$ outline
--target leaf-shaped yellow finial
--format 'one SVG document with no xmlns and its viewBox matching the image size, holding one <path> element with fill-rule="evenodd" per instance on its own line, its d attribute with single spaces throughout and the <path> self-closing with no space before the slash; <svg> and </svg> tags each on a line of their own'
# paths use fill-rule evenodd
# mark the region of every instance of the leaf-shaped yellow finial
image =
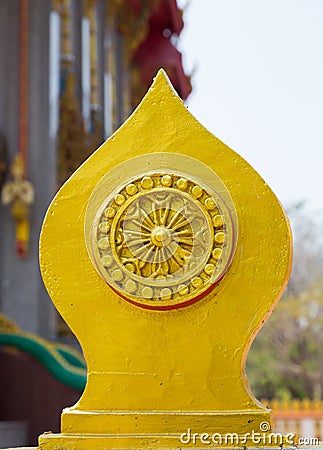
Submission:
<svg viewBox="0 0 323 450">
<path fill-rule="evenodd" d="M 176 448 L 184 446 L 179 437 L 189 429 L 195 433 L 236 432 L 239 436 L 261 431 L 260 425 L 265 422 L 270 426 L 270 412 L 256 401 L 250 391 L 244 372 L 247 351 L 253 338 L 281 295 L 289 276 L 291 253 L 289 225 L 279 203 L 267 185 L 248 163 L 205 129 L 187 110 L 172 88 L 165 73 L 161 70 L 141 103 L 124 125 L 93 154 L 72 176 L 61 189 L 50 206 L 42 230 L 40 250 L 41 268 L 45 284 L 58 310 L 80 340 L 88 364 L 88 379 L 85 391 L 75 407 L 63 411 L 61 435 L 44 435 L 41 439 L 41 449 L 60 447 L 79 449 L 99 447 Z"/>
</svg>

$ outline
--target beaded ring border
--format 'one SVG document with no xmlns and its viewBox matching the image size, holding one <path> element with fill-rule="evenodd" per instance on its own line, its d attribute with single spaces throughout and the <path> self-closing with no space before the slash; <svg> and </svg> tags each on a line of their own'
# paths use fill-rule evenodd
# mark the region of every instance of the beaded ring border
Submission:
<svg viewBox="0 0 323 450">
<path fill-rule="evenodd" d="M 119 185 L 103 202 L 94 219 L 91 234 L 91 258 L 101 276 L 120 296 L 137 305 L 153 309 L 169 309 L 184 306 L 197 300 L 211 289 L 223 276 L 231 262 L 235 248 L 236 238 L 230 210 L 219 194 L 211 187 L 205 184 L 195 177 L 178 171 L 152 171 L 137 175 Z"/>
</svg>

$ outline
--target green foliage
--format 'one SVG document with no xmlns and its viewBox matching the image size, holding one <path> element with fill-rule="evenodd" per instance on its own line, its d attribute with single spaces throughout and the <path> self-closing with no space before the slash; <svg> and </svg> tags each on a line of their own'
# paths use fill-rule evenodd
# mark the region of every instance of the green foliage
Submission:
<svg viewBox="0 0 323 450">
<path fill-rule="evenodd" d="M 308 398 L 313 399 L 323 399 L 323 261 L 322 242 L 319 223 L 310 223 L 304 208 L 292 210 L 295 255 L 292 276 L 285 294 L 277 306 L 273 314 L 253 343 L 248 358 L 247 371 L 250 384 L 256 397 L 270 399 L 274 398 L 283 400 Z"/>
</svg>

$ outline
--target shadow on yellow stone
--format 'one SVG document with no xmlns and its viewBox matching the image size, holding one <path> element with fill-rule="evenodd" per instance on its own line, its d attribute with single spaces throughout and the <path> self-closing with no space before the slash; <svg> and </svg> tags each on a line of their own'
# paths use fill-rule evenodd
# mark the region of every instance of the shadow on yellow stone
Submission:
<svg viewBox="0 0 323 450">
<path fill-rule="evenodd" d="M 53 302 L 80 342 L 87 362 L 88 378 L 84 393 L 76 405 L 63 411 L 61 434 L 43 434 L 39 439 L 41 449 L 156 448 L 204 447 L 198 439 L 196 445 L 180 437 L 185 433 L 236 433 L 240 437 L 250 433 L 244 445 L 256 446 L 250 436 L 253 431 L 268 435 L 271 424 L 271 412 L 258 402 L 251 393 L 245 373 L 245 361 L 250 344 L 283 292 L 290 272 L 291 256 L 290 230 L 283 210 L 269 187 L 246 161 L 202 127 L 188 111 L 174 91 L 162 69 L 140 105 L 120 129 L 97 150 L 64 184 L 49 207 L 42 230 L 40 244 L 40 260 L 43 279 Z M 243 442 L 233 442 L 233 446 L 243 446 Z M 260 446 L 271 446 L 267 439 Z"/>
</svg>

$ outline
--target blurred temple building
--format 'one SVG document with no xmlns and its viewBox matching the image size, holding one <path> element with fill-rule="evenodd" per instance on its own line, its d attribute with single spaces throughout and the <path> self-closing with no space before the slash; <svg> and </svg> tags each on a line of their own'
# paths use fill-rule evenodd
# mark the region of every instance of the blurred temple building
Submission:
<svg viewBox="0 0 323 450">
<path fill-rule="evenodd" d="M 0 0 L 0 9 L 0 281 L 0 447 L 36 445 L 38 435 L 47 430 L 59 431 L 60 414 L 63 407 L 73 405 L 79 398 L 86 381 L 86 367 L 81 353 L 61 342 L 77 345 L 66 326 L 55 310 L 41 280 L 38 261 L 38 239 L 45 212 L 57 189 L 98 146 L 116 130 L 131 113 L 147 90 L 159 68 L 165 68 L 178 94 L 185 100 L 191 92 L 190 80 L 183 70 L 181 53 L 176 49 L 176 41 L 183 27 L 182 13 L 175 0 Z"/>
<path fill-rule="evenodd" d="M 2 192 L 0 219 L 0 310 L 22 329 L 54 340 L 61 331 L 61 325 L 41 281 L 38 264 L 38 241 L 41 224 L 46 210 L 57 189 L 82 162 L 129 116 L 149 87 L 158 69 L 163 66 L 180 96 L 185 100 L 191 92 L 190 80 L 183 70 L 181 53 L 176 49 L 176 41 L 183 27 L 182 12 L 174 0 L 0 0 L 0 180 Z"/>
</svg>

